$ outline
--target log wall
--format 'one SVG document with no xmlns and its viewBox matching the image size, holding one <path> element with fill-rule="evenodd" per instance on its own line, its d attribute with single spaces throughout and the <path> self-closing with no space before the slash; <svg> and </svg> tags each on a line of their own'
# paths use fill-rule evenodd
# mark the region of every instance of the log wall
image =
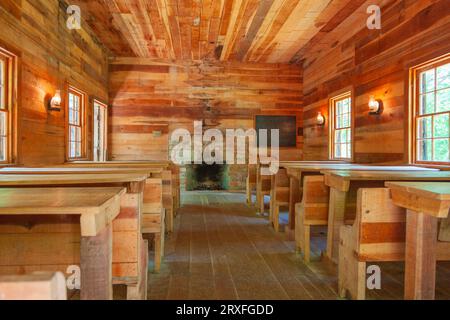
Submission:
<svg viewBox="0 0 450 320">
<path fill-rule="evenodd" d="M 315 126 L 315 119 L 319 110 L 325 115 L 328 123 L 329 98 L 342 91 L 350 88 L 354 94 L 354 161 L 361 163 L 402 163 L 408 161 L 408 97 L 409 69 L 418 64 L 450 52 L 450 8 L 448 0 L 418 1 L 397 0 L 393 1 L 352 1 L 354 7 L 341 12 L 324 25 L 321 31 L 299 54 L 304 70 L 304 160 L 328 159 L 328 126 L 322 127 Z M 366 21 L 369 16 L 365 11 L 370 4 L 379 4 L 382 9 L 382 30 L 369 30 L 366 26 Z M 383 100 L 384 112 L 379 116 L 368 116 L 368 103 L 371 95 Z"/>
<path fill-rule="evenodd" d="M 95 98 L 108 103 L 107 81 L 108 77 L 108 54 L 106 50 L 96 39 L 83 22 L 81 30 L 69 30 L 66 25 L 66 13 L 67 5 L 64 1 L 56 0 L 43 1 L 29 0 L 2 0 L 0 4 L 0 45 L 19 55 L 19 71 L 18 114 L 19 118 L 18 129 L 18 156 L 17 163 L 27 165 L 41 165 L 60 164 L 65 161 L 65 105 L 60 112 L 47 110 L 47 103 L 57 89 L 61 90 L 64 102 L 65 98 L 64 89 L 70 84 L 86 92 L 91 98 Z M 91 140 L 92 121 L 91 117 L 92 103 L 87 106 L 89 157 L 92 153 Z"/>
</svg>

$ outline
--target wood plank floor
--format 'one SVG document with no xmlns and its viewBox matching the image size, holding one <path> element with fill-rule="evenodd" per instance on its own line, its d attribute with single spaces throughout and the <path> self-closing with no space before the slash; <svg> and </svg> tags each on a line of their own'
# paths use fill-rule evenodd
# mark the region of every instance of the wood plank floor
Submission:
<svg viewBox="0 0 450 320">
<path fill-rule="evenodd" d="M 160 274 L 149 273 L 148 300 L 178 299 L 186 300 L 195 299 L 337 299 L 337 266 L 320 260 L 320 253 L 326 245 L 325 233 L 326 229 L 321 228 L 315 229 L 312 244 L 313 262 L 305 264 L 295 252 L 294 241 L 288 241 L 285 233 L 276 234 L 268 224 L 266 218 L 257 216 L 254 209 L 246 206 L 244 194 L 217 192 L 184 192 L 182 197 L 183 205 L 176 220 L 175 232 L 167 237 L 166 246 L 166 255 Z M 367 291 L 367 299 L 403 299 L 403 263 L 379 263 L 382 273 L 382 289 Z M 438 263 L 437 299 L 450 299 L 450 262 Z"/>
</svg>

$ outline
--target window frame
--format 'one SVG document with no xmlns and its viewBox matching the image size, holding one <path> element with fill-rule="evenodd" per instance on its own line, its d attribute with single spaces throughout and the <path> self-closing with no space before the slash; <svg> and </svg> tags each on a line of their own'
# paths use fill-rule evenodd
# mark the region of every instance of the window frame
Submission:
<svg viewBox="0 0 450 320">
<path fill-rule="evenodd" d="M 337 160 L 350 162 L 353 161 L 354 151 L 354 105 L 353 90 L 347 90 L 342 93 L 335 95 L 329 99 L 329 156 L 330 160 Z M 335 135 L 336 131 L 345 130 L 350 128 L 350 154 L 348 158 L 338 157 L 335 156 L 335 148 L 336 144 L 335 139 Z M 336 106 L 338 102 L 345 100 L 346 99 L 350 99 L 350 111 L 349 113 L 350 117 L 350 121 L 349 126 L 344 128 L 336 129 L 336 119 L 337 115 L 336 110 Z"/>
<path fill-rule="evenodd" d="M 5 69 L 4 73 L 5 79 L 4 87 L 5 87 L 4 93 L 5 109 L 0 109 L 0 112 L 6 112 L 6 120 L 7 126 L 5 130 L 6 143 L 5 160 L 0 160 L 0 166 L 13 165 L 17 159 L 17 138 L 16 138 L 18 129 L 17 124 L 17 112 L 18 90 L 19 90 L 18 83 L 18 62 L 19 56 L 9 50 L 0 42 L 0 58 L 4 63 Z"/>
<path fill-rule="evenodd" d="M 92 143 L 93 161 L 101 162 L 107 160 L 108 144 L 108 139 L 107 141 L 108 133 L 108 105 L 104 103 L 97 99 L 93 99 L 93 109 L 92 116 L 93 120 L 92 133 Z M 102 134 L 103 138 L 103 159 L 100 159 L 96 160 L 96 153 L 95 136 L 96 132 L 95 131 L 96 123 L 97 119 L 95 119 L 95 109 L 98 104 L 99 108 L 104 108 L 105 117 L 104 120 L 104 124 L 103 122 L 104 129 Z"/>
<path fill-rule="evenodd" d="M 87 95 L 84 91 L 80 90 L 73 86 L 69 85 L 66 91 L 67 92 L 66 101 L 66 157 L 68 162 L 72 161 L 87 160 L 87 120 L 87 112 L 86 108 L 87 104 Z M 70 140 L 70 128 L 77 125 L 70 124 L 69 120 L 69 110 L 70 106 L 69 104 L 70 98 L 70 94 L 77 95 L 80 99 L 80 123 L 79 127 L 81 128 L 81 155 L 78 157 L 71 157 Z"/>
<path fill-rule="evenodd" d="M 432 160 L 430 161 L 418 160 L 418 153 L 418 119 L 432 116 L 432 121 L 431 126 L 432 134 L 431 138 L 427 139 L 432 141 L 432 146 L 435 139 L 440 139 L 438 138 L 434 138 L 434 127 L 433 122 L 434 116 L 438 116 L 444 114 L 449 114 L 450 118 L 450 111 L 437 112 L 421 115 L 420 114 L 420 95 L 421 97 L 420 88 L 420 75 L 425 72 L 429 71 L 450 63 L 450 54 L 449 54 L 439 58 L 434 59 L 415 67 L 411 69 L 411 100 L 411 115 L 410 120 L 412 132 L 410 141 L 411 149 L 410 147 L 411 153 L 412 164 L 422 165 L 441 166 L 446 167 L 450 166 L 450 160 L 446 162 Z M 431 91 L 435 94 L 435 106 L 437 97 L 436 92 L 437 84 L 437 80 L 435 76 L 435 90 Z M 434 147 L 432 147 L 432 154 L 433 156 Z M 449 147 L 450 145 L 450 136 L 449 139 Z M 450 129 L 450 123 L 449 125 L 449 131 Z M 450 147 L 449 152 L 450 154 Z"/>
</svg>

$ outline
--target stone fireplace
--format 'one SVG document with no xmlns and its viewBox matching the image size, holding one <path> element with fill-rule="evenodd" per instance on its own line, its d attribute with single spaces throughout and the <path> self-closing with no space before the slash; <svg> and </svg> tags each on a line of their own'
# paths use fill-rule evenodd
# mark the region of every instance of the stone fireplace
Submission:
<svg viewBox="0 0 450 320">
<path fill-rule="evenodd" d="M 205 164 L 198 164 L 188 165 L 186 168 L 186 191 L 207 190 L 229 190 L 229 183 L 228 166 L 225 164 L 217 164 L 209 165 Z"/>
</svg>

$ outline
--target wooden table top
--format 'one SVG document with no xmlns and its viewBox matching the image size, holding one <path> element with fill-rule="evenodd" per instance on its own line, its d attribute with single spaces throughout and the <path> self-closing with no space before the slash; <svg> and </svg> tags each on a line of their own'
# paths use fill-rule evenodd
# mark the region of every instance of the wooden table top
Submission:
<svg viewBox="0 0 450 320">
<path fill-rule="evenodd" d="M 325 176 L 329 176 L 335 178 L 349 181 L 352 180 L 414 180 L 428 180 L 445 181 L 450 180 L 450 172 L 441 171 L 419 170 L 415 170 L 411 171 L 400 169 L 394 169 L 395 167 L 389 170 L 369 170 L 362 171 L 354 170 L 339 170 L 321 171 Z"/>
<path fill-rule="evenodd" d="M 285 166 L 289 169 L 291 168 L 305 171 L 318 172 L 326 170 L 343 170 L 366 171 L 440 171 L 437 169 L 428 168 L 413 166 L 382 166 L 362 165 L 358 164 L 338 163 L 313 163 L 309 164 L 305 163 L 303 164 L 294 164 Z"/>
<path fill-rule="evenodd" d="M 421 197 L 439 200 L 446 201 L 450 201 L 450 182 L 386 182 L 385 184 L 387 188 L 394 189 L 404 191 L 411 194 Z"/>
<path fill-rule="evenodd" d="M 67 166 L 63 167 L 38 167 L 34 168 L 30 167 L 9 167 L 0 169 L 0 174 L 91 174 L 95 173 L 104 174 L 146 174 L 148 175 L 161 173 L 163 170 L 163 168 L 127 168 L 121 167 L 117 168 L 113 167 L 76 167 Z"/>
<path fill-rule="evenodd" d="M 86 167 L 105 167 L 103 166 L 112 167 L 125 167 L 129 168 L 134 167 L 145 167 L 149 168 L 154 167 L 160 167 L 165 169 L 169 167 L 171 163 L 168 161 L 107 161 L 103 162 L 83 161 L 76 161 L 72 162 L 68 162 L 63 165 L 68 166 L 75 167 L 73 166 Z"/>
<path fill-rule="evenodd" d="M 8 175 L 0 175 L 0 186 L 22 186 L 45 185 L 65 185 L 88 184 L 117 183 L 122 183 L 143 182 L 148 178 L 148 174 L 16 174 L 10 174 Z"/>
<path fill-rule="evenodd" d="M 349 164 L 343 161 L 327 160 L 323 160 L 325 161 L 280 161 L 279 163 L 280 167 L 292 166 L 311 165 L 331 164 Z"/>
<path fill-rule="evenodd" d="M 119 187 L 102 187 L 100 188 L 6 188 L 0 189 L 0 215 L 80 215 L 81 230 L 82 236 L 94 236 L 116 218 L 120 211 L 120 198 L 126 189 Z"/>
</svg>

